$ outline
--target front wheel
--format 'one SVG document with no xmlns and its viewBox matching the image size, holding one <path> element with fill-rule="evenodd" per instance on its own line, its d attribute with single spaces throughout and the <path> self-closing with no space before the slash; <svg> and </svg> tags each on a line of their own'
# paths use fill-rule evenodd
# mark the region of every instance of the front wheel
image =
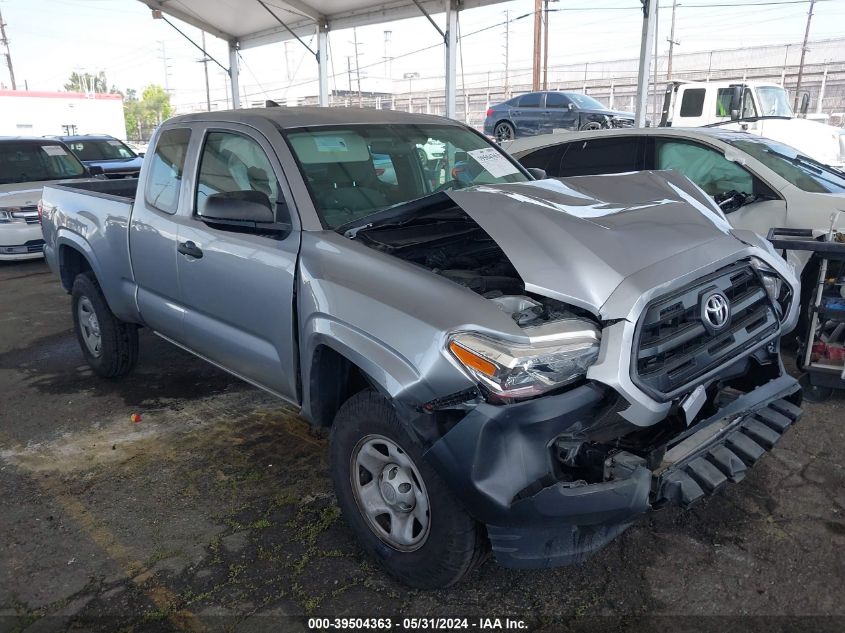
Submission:
<svg viewBox="0 0 845 633">
<path fill-rule="evenodd" d="M 515 137 L 515 129 L 513 125 L 506 121 L 502 121 L 495 126 L 494 131 L 494 135 L 497 141 L 501 142 L 502 141 L 513 140 Z"/>
<path fill-rule="evenodd" d="M 371 391 L 364 391 L 350 398 L 340 409 L 333 424 L 330 442 L 331 472 L 339 505 L 347 522 L 364 549 L 389 572 L 410 586 L 425 588 L 447 587 L 458 581 L 482 561 L 487 551 L 485 534 L 482 526 L 467 514 L 438 475 L 422 457 L 422 452 L 402 426 L 395 411 L 387 399 Z"/>
<path fill-rule="evenodd" d="M 134 368 L 138 357 L 138 340 L 137 325 L 119 320 L 111 311 L 95 278 L 92 273 L 81 273 L 75 278 L 71 292 L 74 326 L 80 347 L 87 362 L 96 373 L 102 377 L 113 378 L 127 374 Z"/>
</svg>

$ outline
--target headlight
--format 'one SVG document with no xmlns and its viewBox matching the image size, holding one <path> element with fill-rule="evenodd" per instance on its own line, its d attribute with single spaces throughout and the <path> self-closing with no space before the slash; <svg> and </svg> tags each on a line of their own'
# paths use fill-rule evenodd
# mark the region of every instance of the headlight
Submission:
<svg viewBox="0 0 845 633">
<path fill-rule="evenodd" d="M 589 366 L 594 363 L 598 355 L 600 336 L 598 328 L 592 323 L 578 319 L 564 321 L 565 331 L 538 336 L 536 342 L 527 345 L 513 343 L 473 333 L 457 333 L 450 338 L 449 350 L 473 378 L 488 391 L 493 399 L 501 401 L 523 399 L 539 395 L 573 382 L 584 376 Z M 527 334 L 532 329 L 549 331 L 547 325 L 539 328 L 526 328 Z"/>
<path fill-rule="evenodd" d="M 0 223 L 8 223 L 13 221 L 10 210 L 4 209 L 0 209 Z"/>
<path fill-rule="evenodd" d="M 777 308 L 779 312 L 779 318 L 782 320 L 788 314 L 792 296 L 791 290 L 777 271 L 763 261 L 753 257 L 750 264 L 755 268 L 766 291 L 769 297 Z"/>
</svg>

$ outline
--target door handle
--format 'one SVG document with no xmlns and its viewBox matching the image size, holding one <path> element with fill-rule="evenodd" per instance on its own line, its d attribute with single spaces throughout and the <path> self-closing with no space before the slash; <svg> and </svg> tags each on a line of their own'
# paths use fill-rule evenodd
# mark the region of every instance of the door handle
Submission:
<svg viewBox="0 0 845 633">
<path fill-rule="evenodd" d="M 177 251 L 181 254 L 192 257 L 196 259 L 199 259 L 203 257 L 203 251 L 192 241 L 187 241 L 178 244 Z"/>
</svg>

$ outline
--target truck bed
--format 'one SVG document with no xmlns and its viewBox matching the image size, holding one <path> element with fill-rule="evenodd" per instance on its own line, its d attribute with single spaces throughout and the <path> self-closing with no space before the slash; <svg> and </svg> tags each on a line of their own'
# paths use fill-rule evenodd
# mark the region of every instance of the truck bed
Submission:
<svg viewBox="0 0 845 633">
<path fill-rule="evenodd" d="M 137 179 L 95 180 L 71 181 L 45 186 L 42 195 L 43 215 L 42 226 L 45 242 L 45 259 L 55 272 L 62 271 L 63 247 L 69 246 L 86 255 L 113 312 L 124 321 L 135 321 L 136 313 L 133 297 L 134 285 L 128 245 L 128 228 L 138 183 Z M 68 291 L 73 283 L 72 274 L 61 272 L 64 286 Z"/>
<path fill-rule="evenodd" d="M 138 178 L 132 178 L 130 179 L 92 180 L 83 180 L 75 182 L 70 182 L 52 186 L 59 188 L 75 190 L 80 190 L 88 194 L 100 197 L 115 198 L 119 198 L 131 203 L 135 199 L 138 183 Z"/>
</svg>

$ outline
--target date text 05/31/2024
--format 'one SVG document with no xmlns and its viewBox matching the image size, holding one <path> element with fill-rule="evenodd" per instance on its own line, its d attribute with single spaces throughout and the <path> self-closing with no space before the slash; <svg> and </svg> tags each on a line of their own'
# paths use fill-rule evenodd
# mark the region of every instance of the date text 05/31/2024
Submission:
<svg viewBox="0 0 845 633">
<path fill-rule="evenodd" d="M 527 630 L 528 626 L 523 620 L 519 619 L 488 617 L 468 618 L 444 618 L 440 617 L 420 618 L 388 618 L 309 618 L 307 624 L 309 630 L 321 631 L 326 630 L 389 630 L 393 629 L 404 630 Z"/>
</svg>

